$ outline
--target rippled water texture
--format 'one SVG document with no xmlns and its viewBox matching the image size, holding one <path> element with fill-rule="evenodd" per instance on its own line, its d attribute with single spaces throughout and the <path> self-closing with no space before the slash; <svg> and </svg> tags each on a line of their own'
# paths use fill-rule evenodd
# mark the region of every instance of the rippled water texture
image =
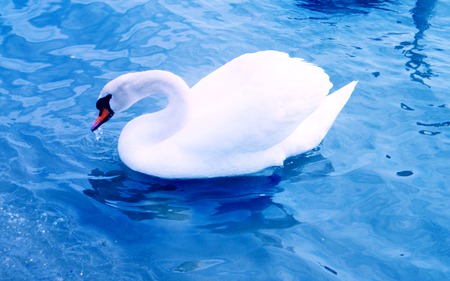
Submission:
<svg viewBox="0 0 450 281">
<path fill-rule="evenodd" d="M 450 73 L 449 69 L 450 7 L 448 1 L 427 0 L 409 1 L 354 0 L 322 1 L 142 1 L 62 1 L 15 0 L 0 2 L 0 274 L 4 280 L 443 280 L 450 279 L 449 105 Z M 360 81 L 352 98 L 321 145 L 314 151 L 286 161 L 285 166 L 254 176 L 208 180 L 168 181 L 134 173 L 121 163 L 115 146 L 122 126 L 139 113 L 164 107 L 165 98 L 157 97 L 135 107 L 108 123 L 99 137 L 88 130 L 97 113 L 95 102 L 100 90 L 107 81 L 123 73 L 157 68 L 171 71 L 183 77 L 191 85 L 227 61 L 241 54 L 265 49 L 275 49 L 302 57 L 324 68 L 337 88 L 352 80 Z"/>
</svg>

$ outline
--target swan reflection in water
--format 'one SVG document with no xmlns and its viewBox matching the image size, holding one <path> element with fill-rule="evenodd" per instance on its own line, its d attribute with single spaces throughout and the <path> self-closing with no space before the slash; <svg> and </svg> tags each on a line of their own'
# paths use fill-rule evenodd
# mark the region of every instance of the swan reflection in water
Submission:
<svg viewBox="0 0 450 281">
<path fill-rule="evenodd" d="M 425 38 L 425 31 L 430 28 L 430 21 L 434 13 L 434 8 L 436 4 L 437 0 L 417 0 L 415 7 L 410 11 L 417 31 L 415 34 L 412 42 L 405 41 L 400 43 L 400 45 L 395 47 L 398 49 L 404 49 L 403 52 L 404 56 L 409 59 L 405 64 L 407 71 L 411 72 L 410 76 L 411 80 L 415 81 L 428 86 L 423 79 L 429 79 L 437 76 L 433 71 L 430 63 L 425 60 L 429 57 L 423 52 L 426 48 L 426 43 L 423 42 Z"/>
<path fill-rule="evenodd" d="M 432 69 L 432 63 L 429 62 L 430 59 L 425 52 L 427 50 L 426 37 L 425 32 L 433 26 L 430 22 L 435 12 L 435 7 L 438 0 L 417 0 L 411 9 L 410 12 L 416 31 L 412 40 L 404 41 L 397 45 L 394 49 L 402 50 L 403 55 L 408 59 L 405 65 L 406 71 L 410 72 L 410 76 L 411 80 L 422 84 L 428 86 L 425 81 L 438 76 Z M 395 1 L 377 0 L 322 0 L 318 1 L 314 0 L 300 0 L 295 3 L 299 8 L 305 8 L 315 12 L 319 12 L 327 15 L 340 14 L 368 14 L 373 9 L 386 10 L 390 7 L 386 4 L 395 3 Z"/>
<path fill-rule="evenodd" d="M 324 175 L 333 172 L 333 168 L 328 160 L 316 151 L 287 160 L 283 168 L 275 168 L 265 171 L 263 175 L 195 180 L 167 180 L 153 177 L 135 172 L 129 169 L 105 172 L 95 168 L 88 177 L 93 189 L 83 190 L 85 194 L 99 202 L 117 210 L 136 221 L 158 219 L 185 221 L 189 220 L 200 228 L 206 228 L 213 232 L 229 233 L 255 231 L 259 229 L 285 229 L 300 224 L 286 209 L 283 204 L 274 201 L 274 196 L 284 191 L 280 184 L 284 178 L 294 181 L 300 180 L 306 177 Z"/>
</svg>

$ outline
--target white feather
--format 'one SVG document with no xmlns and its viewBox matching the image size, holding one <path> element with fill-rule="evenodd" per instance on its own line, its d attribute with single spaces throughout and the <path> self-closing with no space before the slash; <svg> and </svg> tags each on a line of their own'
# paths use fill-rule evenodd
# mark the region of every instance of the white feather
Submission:
<svg viewBox="0 0 450 281">
<path fill-rule="evenodd" d="M 264 51 L 240 56 L 221 67 L 201 80 L 191 90 L 182 79 L 172 73 L 161 71 L 150 71 L 128 74 L 115 79 L 106 85 L 100 96 L 112 93 L 111 108 L 116 111 L 124 110 L 139 99 L 154 93 L 165 93 L 169 100 L 168 106 L 159 112 L 140 116 L 127 124 L 121 134 L 119 141 L 119 154 L 123 162 L 132 169 L 148 174 L 168 178 L 190 178 L 228 176 L 252 173 L 274 165 L 281 165 L 287 157 L 303 153 L 317 146 L 326 134 L 353 91 L 356 82 L 351 83 L 329 96 L 327 95 L 332 85 L 323 69 L 297 58 L 290 58 L 287 54 L 274 51 Z"/>
</svg>

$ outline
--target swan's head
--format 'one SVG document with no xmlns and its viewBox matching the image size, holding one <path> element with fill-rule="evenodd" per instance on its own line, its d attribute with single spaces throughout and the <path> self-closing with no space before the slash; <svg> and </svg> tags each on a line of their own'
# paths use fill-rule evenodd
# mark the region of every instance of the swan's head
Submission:
<svg viewBox="0 0 450 281">
<path fill-rule="evenodd" d="M 100 97 L 97 101 L 96 106 L 99 111 L 99 115 L 98 116 L 94 122 L 91 127 L 91 131 L 95 131 L 97 129 L 103 124 L 109 120 L 114 114 L 114 112 L 111 108 L 110 103 L 112 96 L 111 94 L 107 94 L 106 96 Z"/>
<path fill-rule="evenodd" d="M 136 94 L 136 92 L 134 89 L 135 85 L 131 82 L 137 79 L 133 79 L 135 74 L 129 73 L 118 77 L 106 84 L 102 90 L 96 104 L 96 106 L 99 111 L 99 115 L 94 122 L 91 127 L 91 131 L 95 131 L 97 129 L 106 122 L 113 116 L 115 112 L 120 112 L 126 109 L 134 103 L 141 97 Z"/>
<path fill-rule="evenodd" d="M 176 96 L 177 100 L 184 98 L 189 90 L 189 86 L 179 77 L 167 71 L 155 70 L 132 73 L 128 73 L 120 76 L 107 83 L 102 90 L 98 99 L 96 106 L 99 111 L 99 115 L 91 127 L 91 131 L 98 129 L 101 125 L 109 120 L 114 114 L 125 110 L 142 98 L 153 94 L 164 93 L 170 98 Z"/>
</svg>

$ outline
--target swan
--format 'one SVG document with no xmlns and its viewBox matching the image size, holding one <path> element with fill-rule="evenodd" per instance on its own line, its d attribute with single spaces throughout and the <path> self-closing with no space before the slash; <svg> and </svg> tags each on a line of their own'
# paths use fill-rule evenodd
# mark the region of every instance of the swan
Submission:
<svg viewBox="0 0 450 281">
<path fill-rule="evenodd" d="M 132 170 L 162 178 L 204 178 L 232 176 L 254 173 L 272 166 L 281 166 L 286 158 L 306 152 L 316 147 L 324 138 L 337 116 L 348 100 L 358 81 L 351 82 L 330 95 L 328 93 L 332 86 L 328 76 L 323 69 L 299 58 L 292 58 L 286 53 L 275 51 L 262 51 L 242 55 L 232 60 L 205 77 L 191 88 L 186 83 L 183 79 L 173 73 L 161 70 L 152 70 L 125 74 L 112 80 L 104 86 L 96 103 L 99 114 L 90 129 L 94 131 L 107 121 L 116 113 L 125 110 L 144 97 L 154 94 L 166 94 L 169 104 L 160 111 L 142 115 L 128 122 L 121 132 L 118 142 L 118 151 L 121 160 Z"/>
</svg>

